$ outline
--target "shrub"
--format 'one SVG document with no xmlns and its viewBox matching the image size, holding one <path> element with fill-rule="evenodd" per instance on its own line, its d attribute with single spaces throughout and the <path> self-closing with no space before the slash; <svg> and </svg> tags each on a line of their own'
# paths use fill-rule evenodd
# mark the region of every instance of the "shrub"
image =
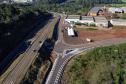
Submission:
<svg viewBox="0 0 126 84">
<path fill-rule="evenodd" d="M 90 26 L 96 27 L 96 24 L 95 23 L 91 23 Z"/>
</svg>

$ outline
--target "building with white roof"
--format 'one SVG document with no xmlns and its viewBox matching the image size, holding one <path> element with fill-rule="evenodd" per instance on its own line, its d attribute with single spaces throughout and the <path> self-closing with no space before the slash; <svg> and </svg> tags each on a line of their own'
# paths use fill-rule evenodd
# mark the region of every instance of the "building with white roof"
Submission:
<svg viewBox="0 0 126 84">
<path fill-rule="evenodd" d="M 126 20 L 124 19 L 111 19 L 110 21 L 113 26 L 126 26 Z"/>
<path fill-rule="evenodd" d="M 126 7 L 121 7 L 121 8 L 124 12 L 125 14 L 126 12 Z"/>
<path fill-rule="evenodd" d="M 19 4 L 32 4 L 38 1 L 36 0 L 1 0 L 0 3 L 1 4 L 16 4 L 14 3 Z"/>
<path fill-rule="evenodd" d="M 93 9 L 92 7 L 88 13 L 88 16 L 95 16 L 102 15 L 103 11 L 101 7 L 93 7 Z"/>
<path fill-rule="evenodd" d="M 101 16 L 98 16 L 94 17 L 94 19 L 96 26 L 108 27 L 108 21 L 105 17 Z"/>
<path fill-rule="evenodd" d="M 81 23 L 90 23 L 88 24 L 94 23 L 94 18 L 91 16 L 81 16 L 80 24 Z"/>
<path fill-rule="evenodd" d="M 13 0 L 14 3 L 31 3 L 35 1 L 36 0 Z"/>
<path fill-rule="evenodd" d="M 119 8 L 112 7 L 108 8 L 108 11 L 112 13 L 124 13 L 124 12 L 123 8 Z"/>
<path fill-rule="evenodd" d="M 75 36 L 74 29 L 69 27 L 68 26 L 67 33 L 68 31 L 68 36 Z"/>
<path fill-rule="evenodd" d="M 80 15 L 68 15 L 65 20 L 65 22 L 71 23 L 72 24 L 76 23 L 80 21 Z"/>
</svg>

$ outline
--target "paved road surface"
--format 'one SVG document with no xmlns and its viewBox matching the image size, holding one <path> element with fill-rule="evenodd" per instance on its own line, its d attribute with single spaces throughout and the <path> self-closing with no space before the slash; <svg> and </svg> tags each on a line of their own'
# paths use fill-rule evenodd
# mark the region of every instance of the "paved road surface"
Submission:
<svg viewBox="0 0 126 84">
<path fill-rule="evenodd" d="M 6 56 L 6 58 L 1 62 L 0 63 L 0 73 L 1 75 L 2 71 L 3 73 L 6 68 L 7 67 L 9 66 L 7 66 L 12 60 L 12 59 L 16 58 L 17 54 L 21 54 L 23 52 L 28 48 L 26 46 L 28 45 L 26 43 L 27 39 L 31 38 L 33 35 L 35 35 L 35 36 L 31 39 L 34 39 L 38 37 L 37 34 L 36 36 L 35 34 L 40 28 L 43 24 L 41 24 L 43 20 L 44 19 L 40 19 L 36 22 L 37 23 L 32 26 L 33 31 L 32 29 L 32 33 L 31 31 L 28 36 L 14 49 L 11 53 L 10 52 L 8 56 Z M 48 21 L 44 22 L 47 23 L 47 22 Z M 42 18 L 41 16 L 40 18 Z M 33 28 L 34 28 L 35 29 L 33 29 Z M 25 48 L 24 49 L 24 47 L 25 47 Z"/>
<path fill-rule="evenodd" d="M 126 38 L 116 38 L 105 40 L 95 42 L 83 44 L 81 45 L 72 45 L 66 44 L 63 40 L 61 32 L 62 25 L 62 21 L 61 22 L 60 20 L 59 28 L 60 32 L 59 30 L 59 40 L 58 40 L 54 50 L 58 53 L 58 57 L 56 59 L 50 72 L 47 79 L 45 84 L 60 84 L 61 77 L 65 66 L 72 57 L 77 55 L 78 54 L 82 52 L 85 52 L 97 47 L 106 46 L 114 45 L 115 44 L 126 43 Z M 66 53 L 67 49 L 72 49 L 74 50 L 68 53 Z M 62 20 L 62 19 L 64 18 L 60 19 Z"/>
<path fill-rule="evenodd" d="M 39 41 L 46 41 L 44 40 L 48 37 L 47 36 L 50 32 L 50 28 L 53 21 L 50 22 L 46 25 L 48 26 L 46 26 L 39 31 L 35 36 L 36 38 L 35 42 L 33 42 L 33 43 L 27 51 L 23 54 L 24 56 L 21 60 L 15 67 L 8 75 L 5 80 L 4 80 L 2 84 L 19 84 L 19 83 L 24 76 L 31 64 L 35 58 L 38 54 L 37 52 L 33 52 L 33 49 L 39 50 L 41 46 L 40 45 Z"/>
</svg>

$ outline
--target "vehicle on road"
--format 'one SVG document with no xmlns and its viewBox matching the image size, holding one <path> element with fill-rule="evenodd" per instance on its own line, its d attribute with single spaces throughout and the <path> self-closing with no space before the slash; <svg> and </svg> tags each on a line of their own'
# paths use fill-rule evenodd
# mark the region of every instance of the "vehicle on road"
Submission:
<svg viewBox="0 0 126 84">
<path fill-rule="evenodd" d="M 89 38 L 86 38 L 86 41 L 89 42 L 93 42 L 93 40 Z"/>
<path fill-rule="evenodd" d="M 33 49 L 33 52 L 37 52 L 37 50 L 35 49 Z"/>
</svg>

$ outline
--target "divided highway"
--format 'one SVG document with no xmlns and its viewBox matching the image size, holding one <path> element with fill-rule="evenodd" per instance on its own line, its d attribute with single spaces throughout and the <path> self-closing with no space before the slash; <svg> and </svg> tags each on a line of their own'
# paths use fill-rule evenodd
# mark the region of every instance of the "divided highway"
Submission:
<svg viewBox="0 0 126 84">
<path fill-rule="evenodd" d="M 31 64 L 34 60 L 38 54 L 38 53 L 37 51 L 41 48 L 40 43 L 41 40 L 42 42 L 42 43 L 46 40 L 48 36 L 51 31 L 50 27 L 51 28 L 52 28 L 52 24 L 54 24 L 54 20 L 56 19 L 52 19 L 52 21 L 48 21 L 50 22 L 43 28 L 38 31 L 40 32 L 37 32 L 33 38 L 35 39 L 34 41 L 28 49 L 22 54 L 23 56 L 23 57 L 16 65 L 13 69 L 7 76 L 3 81 L 2 84 L 19 84 L 22 79 L 29 68 Z"/>
</svg>

